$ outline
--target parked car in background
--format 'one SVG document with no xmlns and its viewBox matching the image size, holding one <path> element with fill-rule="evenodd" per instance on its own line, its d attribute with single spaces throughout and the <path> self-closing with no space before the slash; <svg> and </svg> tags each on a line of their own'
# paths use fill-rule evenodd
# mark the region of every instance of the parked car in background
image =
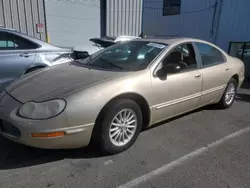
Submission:
<svg viewBox="0 0 250 188">
<path fill-rule="evenodd" d="M 246 57 L 250 57 L 250 44 L 246 44 L 246 45 L 241 47 L 238 51 L 237 53 L 237 57 L 243 57 L 241 56 Z M 244 49 L 244 53 L 243 51 Z"/>
<path fill-rule="evenodd" d="M 250 70 L 250 45 L 249 43 L 245 43 L 247 44 L 242 45 L 238 50 L 236 54 L 236 57 L 240 59 L 244 62 L 245 66 L 245 68 L 246 70 Z M 250 71 L 246 71 L 245 73 L 246 80 L 250 81 Z"/>
<path fill-rule="evenodd" d="M 86 146 L 92 141 L 103 150 L 112 154 L 126 150 L 135 142 L 141 130 L 161 121 L 210 104 L 217 104 L 222 108 L 228 108 L 233 104 L 237 90 L 241 85 L 244 79 L 244 64 L 239 59 L 231 57 L 218 47 L 210 43 L 200 40 L 185 38 L 178 38 L 174 39 L 140 39 L 117 44 L 96 53 L 82 60 L 66 63 L 27 75 L 9 85 L 0 97 L 0 125 L 2 135 L 11 140 L 27 145 L 40 148 L 77 148 Z"/>
<path fill-rule="evenodd" d="M 38 69 L 53 65 L 52 61 L 57 57 L 64 53 L 68 53 L 72 50 L 57 47 L 27 35 L 11 29 L 0 28 L 0 91 L 4 89 L 7 85 L 16 79 L 25 74 L 33 71 Z"/>
<path fill-rule="evenodd" d="M 113 45 L 120 42 L 123 42 L 135 39 L 139 39 L 141 37 L 131 36 L 127 36 L 111 37 L 105 36 L 107 37 L 97 38 L 91 38 L 88 42 L 81 46 L 74 47 L 70 53 L 63 54 L 59 56 L 55 59 L 54 58 L 53 63 L 58 64 L 73 61 L 71 60 L 83 59 L 103 49 Z"/>
</svg>

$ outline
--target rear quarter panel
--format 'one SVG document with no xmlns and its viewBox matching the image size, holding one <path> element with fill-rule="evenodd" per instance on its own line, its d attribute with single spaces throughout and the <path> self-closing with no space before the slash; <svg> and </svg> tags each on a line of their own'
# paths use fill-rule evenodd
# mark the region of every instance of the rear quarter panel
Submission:
<svg viewBox="0 0 250 188">
<path fill-rule="evenodd" d="M 238 82 L 238 87 L 242 87 L 241 86 L 245 78 L 245 68 L 244 64 L 240 59 L 229 56 L 228 57 L 228 63 L 230 67 L 231 75 L 234 76 L 232 75 L 237 75 L 239 79 Z"/>
</svg>

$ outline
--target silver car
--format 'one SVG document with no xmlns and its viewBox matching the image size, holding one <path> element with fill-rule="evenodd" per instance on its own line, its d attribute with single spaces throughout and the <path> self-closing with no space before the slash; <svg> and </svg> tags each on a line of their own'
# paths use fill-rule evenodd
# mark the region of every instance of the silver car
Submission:
<svg viewBox="0 0 250 188">
<path fill-rule="evenodd" d="M 115 153 L 123 151 L 130 147 L 136 140 L 141 130 L 164 120 L 210 104 L 217 104 L 222 108 L 228 108 L 233 104 L 236 92 L 244 80 L 244 64 L 239 60 L 230 56 L 218 47 L 210 43 L 200 40 L 185 38 L 175 39 L 150 39 L 136 40 L 114 45 L 96 53 L 85 59 L 43 69 L 33 74 L 29 74 L 11 84 L 0 96 L 0 124 L 2 135 L 11 140 L 38 148 L 77 148 L 86 146 L 92 141 L 103 150 L 109 153 Z"/>
<path fill-rule="evenodd" d="M 10 83 L 24 74 L 31 72 L 38 69 L 53 65 L 51 62 L 53 60 L 58 56 L 62 54 L 70 51 L 70 49 L 59 48 L 27 35 L 21 33 L 14 30 L 4 28 L 0 28 L 0 92 Z"/>
</svg>

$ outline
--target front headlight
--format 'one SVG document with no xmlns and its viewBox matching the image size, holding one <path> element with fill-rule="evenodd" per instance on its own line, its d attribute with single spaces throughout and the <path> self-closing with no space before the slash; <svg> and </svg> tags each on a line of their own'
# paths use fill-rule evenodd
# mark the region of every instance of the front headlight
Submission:
<svg viewBox="0 0 250 188">
<path fill-rule="evenodd" d="M 53 100 L 40 103 L 30 102 L 24 104 L 20 107 L 19 112 L 20 116 L 21 116 L 25 118 L 39 120 L 51 118 L 56 116 L 62 112 L 65 108 L 66 107 L 66 103 L 65 101 L 60 99 L 55 99 L 57 100 Z"/>
</svg>

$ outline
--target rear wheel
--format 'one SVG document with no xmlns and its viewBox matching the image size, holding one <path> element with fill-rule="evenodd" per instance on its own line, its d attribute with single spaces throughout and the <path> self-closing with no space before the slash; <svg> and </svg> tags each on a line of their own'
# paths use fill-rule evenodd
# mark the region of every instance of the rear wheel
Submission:
<svg viewBox="0 0 250 188">
<path fill-rule="evenodd" d="M 229 108 L 234 102 L 236 94 L 237 88 L 237 81 L 233 78 L 231 78 L 228 83 L 224 93 L 219 103 L 219 106 L 223 109 Z"/>
<path fill-rule="evenodd" d="M 101 120 L 95 125 L 97 126 L 95 140 L 98 143 L 102 150 L 108 153 L 113 154 L 121 152 L 129 148 L 136 140 L 140 132 L 142 124 L 142 113 L 140 108 L 137 103 L 131 100 L 127 99 L 120 99 L 112 102 L 103 114 L 102 122 Z"/>
</svg>

